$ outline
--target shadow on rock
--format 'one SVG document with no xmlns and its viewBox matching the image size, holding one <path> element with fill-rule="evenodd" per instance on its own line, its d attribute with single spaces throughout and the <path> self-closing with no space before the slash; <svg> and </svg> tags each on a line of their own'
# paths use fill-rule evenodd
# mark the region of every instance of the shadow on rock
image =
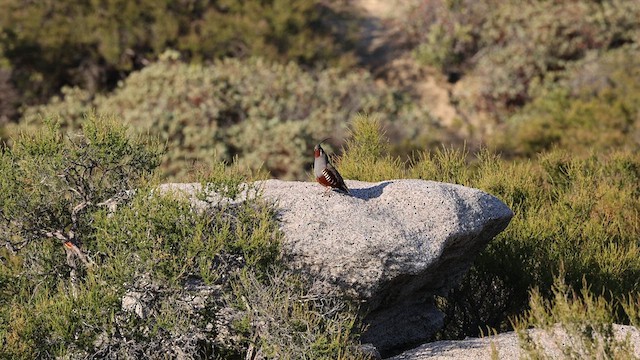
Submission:
<svg viewBox="0 0 640 360">
<path fill-rule="evenodd" d="M 366 201 L 375 198 L 377 198 L 382 195 L 384 188 L 388 185 L 392 183 L 391 181 L 386 181 L 371 187 L 365 188 L 354 189 L 350 189 L 350 193 L 352 196 Z"/>
</svg>

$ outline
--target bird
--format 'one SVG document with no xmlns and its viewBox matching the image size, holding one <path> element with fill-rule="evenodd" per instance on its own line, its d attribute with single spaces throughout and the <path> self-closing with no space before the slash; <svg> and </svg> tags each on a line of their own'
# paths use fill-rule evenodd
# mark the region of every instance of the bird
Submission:
<svg viewBox="0 0 640 360">
<path fill-rule="evenodd" d="M 318 143 L 314 148 L 314 173 L 317 182 L 326 187 L 328 191 L 332 189 L 337 189 L 346 193 L 351 194 L 343 179 L 337 170 L 330 162 L 328 157 L 321 144 L 329 138 L 327 138 Z"/>
</svg>

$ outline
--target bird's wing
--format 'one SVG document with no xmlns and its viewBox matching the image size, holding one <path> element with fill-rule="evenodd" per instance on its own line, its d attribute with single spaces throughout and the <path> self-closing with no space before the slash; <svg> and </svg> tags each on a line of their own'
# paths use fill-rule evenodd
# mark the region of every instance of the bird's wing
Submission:
<svg viewBox="0 0 640 360">
<path fill-rule="evenodd" d="M 328 164 L 327 165 L 327 170 L 330 171 L 335 178 L 337 183 L 335 186 L 337 188 L 348 193 L 349 193 L 349 190 L 344 181 L 342 177 L 335 167 L 333 167 L 330 163 Z"/>
</svg>

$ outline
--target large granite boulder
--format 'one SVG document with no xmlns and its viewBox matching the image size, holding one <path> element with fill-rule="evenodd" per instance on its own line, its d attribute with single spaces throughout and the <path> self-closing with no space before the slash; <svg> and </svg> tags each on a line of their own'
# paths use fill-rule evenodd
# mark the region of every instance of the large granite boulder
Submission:
<svg viewBox="0 0 640 360">
<path fill-rule="evenodd" d="M 495 197 L 479 190 L 456 185 L 420 180 L 393 180 L 376 183 L 347 181 L 351 195 L 325 191 L 319 184 L 308 182 L 291 182 L 276 180 L 268 180 L 257 184 L 262 190 L 264 198 L 275 203 L 284 236 L 283 251 L 290 268 L 308 273 L 316 279 L 316 286 L 319 293 L 343 294 L 361 301 L 366 314 L 363 320 L 367 327 L 361 338 L 362 343 L 371 343 L 383 354 L 426 340 L 442 326 L 443 316 L 433 304 L 434 294 L 444 295 L 455 285 L 487 243 L 507 226 L 513 214 L 507 206 Z M 198 184 L 170 184 L 164 188 L 181 189 L 191 193 L 198 188 Z"/>
</svg>

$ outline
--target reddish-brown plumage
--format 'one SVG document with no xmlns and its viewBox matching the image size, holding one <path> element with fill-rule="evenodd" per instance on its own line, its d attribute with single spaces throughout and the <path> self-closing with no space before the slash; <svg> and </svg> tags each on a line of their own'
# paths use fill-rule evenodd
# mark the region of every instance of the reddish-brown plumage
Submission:
<svg viewBox="0 0 640 360">
<path fill-rule="evenodd" d="M 322 186 L 338 189 L 343 191 L 349 193 L 349 191 L 344 181 L 338 172 L 333 167 L 329 165 L 326 169 L 322 170 L 322 176 L 317 177 L 316 179 Z"/>
<path fill-rule="evenodd" d="M 335 185 L 334 185 L 328 181 L 327 180 L 324 176 L 321 176 L 316 178 L 317 182 L 326 187 L 335 187 Z"/>
<path fill-rule="evenodd" d="M 340 174 L 331 164 L 327 155 L 319 144 L 314 147 L 314 172 L 317 182 L 330 189 L 338 189 L 347 193 L 348 195 L 349 190 Z"/>
</svg>

